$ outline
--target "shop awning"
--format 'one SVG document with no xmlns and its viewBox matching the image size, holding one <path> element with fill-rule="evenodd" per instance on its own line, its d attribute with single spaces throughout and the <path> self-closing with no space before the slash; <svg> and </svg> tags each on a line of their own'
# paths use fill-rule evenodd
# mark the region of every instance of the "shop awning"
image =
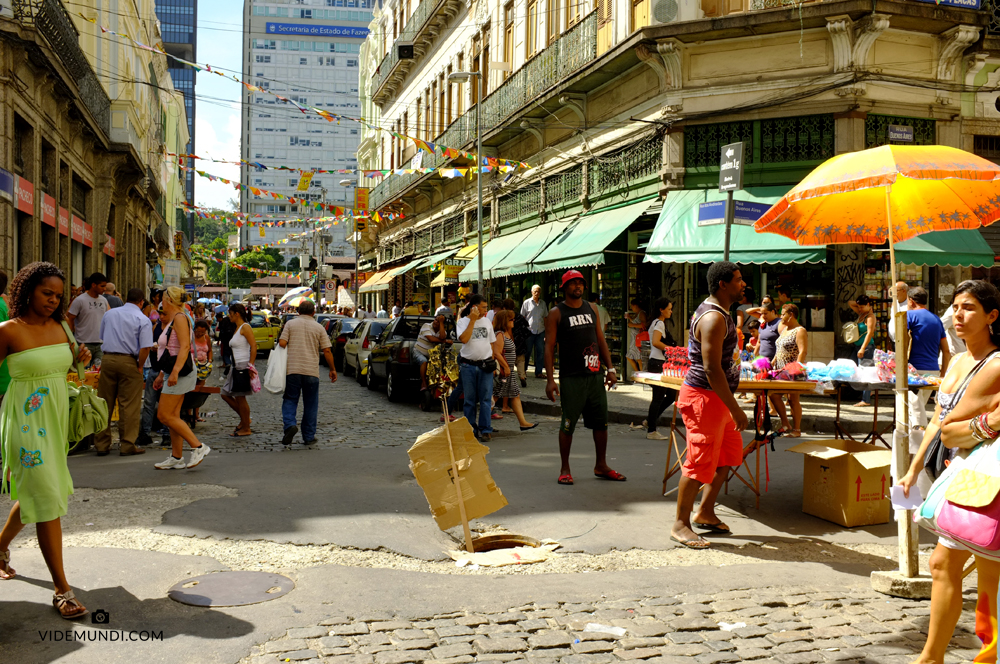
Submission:
<svg viewBox="0 0 1000 664">
<path fill-rule="evenodd" d="M 561 236 L 570 224 L 566 222 L 553 222 L 540 225 L 530 229 L 524 237 L 497 265 L 490 269 L 489 276 L 494 278 L 527 273 L 538 269 L 531 264 L 540 255 L 545 252 L 552 242 Z"/>
<path fill-rule="evenodd" d="M 420 269 L 431 266 L 456 254 L 459 250 L 459 248 L 455 248 L 443 251 L 425 258 L 413 269 Z"/>
<path fill-rule="evenodd" d="M 470 260 L 476 256 L 477 257 L 479 245 L 475 244 L 464 247 L 458 251 L 455 257 L 459 259 Z M 490 240 L 484 240 L 484 246 L 488 244 Z"/>
<path fill-rule="evenodd" d="M 605 262 L 604 251 L 616 238 L 650 207 L 652 201 L 648 200 L 611 209 L 601 210 L 581 217 L 567 225 L 566 229 L 532 262 L 535 271 L 559 270 L 574 267 L 599 265 Z"/>
<path fill-rule="evenodd" d="M 387 290 L 389 287 L 388 282 L 390 278 L 389 276 L 392 270 L 385 270 L 374 273 L 365 283 L 359 287 L 359 292 L 366 292 L 383 290 Z"/>
<path fill-rule="evenodd" d="M 525 240 L 534 229 L 529 229 L 494 238 L 489 243 L 485 243 L 482 255 L 484 278 L 491 278 L 490 270 L 498 265 L 521 242 Z M 472 259 L 459 275 L 460 282 L 478 281 L 478 259 L 473 252 Z"/>
<path fill-rule="evenodd" d="M 391 275 L 389 278 L 390 279 L 400 276 L 414 269 L 426 259 L 423 258 L 419 258 L 413 260 L 405 265 L 390 271 Z"/>
<path fill-rule="evenodd" d="M 718 203 L 727 197 L 715 190 L 694 190 L 671 191 L 668 195 L 646 250 L 645 262 L 678 263 L 710 263 L 723 260 L 725 228 L 724 223 L 713 223 Z M 730 260 L 735 263 L 754 264 L 823 262 L 826 258 L 826 247 L 802 247 L 789 239 L 772 233 L 756 233 L 750 224 L 736 223 L 731 227 Z M 734 199 L 746 203 L 743 214 L 751 216 L 758 210 L 762 213 L 791 188 L 786 186 L 751 188 L 735 192 Z M 699 211 L 703 221 L 708 218 L 708 224 L 699 226 Z M 702 203 L 717 203 L 711 206 L 702 207 Z"/>
<path fill-rule="evenodd" d="M 973 267 L 992 267 L 994 263 L 994 252 L 978 230 L 946 230 L 927 233 L 897 244 L 894 249 L 897 263 L 932 266 Z"/>
</svg>

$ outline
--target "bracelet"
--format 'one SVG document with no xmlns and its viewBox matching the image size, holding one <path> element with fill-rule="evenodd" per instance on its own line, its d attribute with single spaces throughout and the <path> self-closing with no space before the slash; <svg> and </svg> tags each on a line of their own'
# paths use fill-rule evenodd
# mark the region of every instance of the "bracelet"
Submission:
<svg viewBox="0 0 1000 664">
<path fill-rule="evenodd" d="M 975 429 L 974 436 L 977 432 L 980 436 L 979 440 L 992 440 L 1000 436 L 1000 432 L 996 431 L 990 427 L 987 421 L 988 413 L 983 413 L 972 420 L 975 422 Z"/>
</svg>

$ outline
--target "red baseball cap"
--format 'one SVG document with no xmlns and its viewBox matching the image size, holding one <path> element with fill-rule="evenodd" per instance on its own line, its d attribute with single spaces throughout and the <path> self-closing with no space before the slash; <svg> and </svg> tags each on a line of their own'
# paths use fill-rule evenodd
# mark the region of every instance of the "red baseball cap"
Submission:
<svg viewBox="0 0 1000 664">
<path fill-rule="evenodd" d="M 569 270 L 563 274 L 561 288 L 565 287 L 570 280 L 577 279 L 585 280 L 581 272 L 574 270 Z"/>
</svg>

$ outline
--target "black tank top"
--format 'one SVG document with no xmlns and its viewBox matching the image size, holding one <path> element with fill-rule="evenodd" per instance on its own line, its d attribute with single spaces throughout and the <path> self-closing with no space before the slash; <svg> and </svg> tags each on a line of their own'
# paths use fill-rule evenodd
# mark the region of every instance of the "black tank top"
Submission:
<svg viewBox="0 0 1000 664">
<path fill-rule="evenodd" d="M 580 308 L 575 309 L 561 302 L 556 305 L 561 315 L 557 330 L 557 338 L 560 350 L 560 376 L 579 376 L 594 375 L 600 371 L 600 354 L 596 331 L 597 314 L 588 302 L 583 301 Z"/>
<path fill-rule="evenodd" d="M 740 372 L 740 363 L 734 360 L 734 356 L 738 343 L 738 337 L 735 324 L 730 314 L 716 304 L 710 303 L 706 300 L 695 311 L 690 325 L 688 354 L 691 364 L 690 369 L 683 383 L 689 386 L 708 390 L 712 389 L 707 378 L 702 356 L 702 345 L 695 335 L 695 329 L 697 324 L 702 317 L 711 312 L 716 312 L 725 316 L 727 327 L 727 334 L 723 343 L 721 365 L 727 377 L 727 382 L 731 390 L 735 392 L 739 384 Z"/>
</svg>

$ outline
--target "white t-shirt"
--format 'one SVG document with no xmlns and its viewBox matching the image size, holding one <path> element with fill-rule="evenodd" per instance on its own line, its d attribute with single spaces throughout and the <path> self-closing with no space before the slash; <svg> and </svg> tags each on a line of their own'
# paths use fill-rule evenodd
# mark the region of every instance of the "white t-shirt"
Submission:
<svg viewBox="0 0 1000 664">
<path fill-rule="evenodd" d="M 111 308 L 103 295 L 99 295 L 95 298 L 90 296 L 88 292 L 82 292 L 71 304 L 68 313 L 76 317 L 74 321 L 74 336 L 79 343 L 101 343 L 100 327 L 104 314 Z"/>
<path fill-rule="evenodd" d="M 654 335 L 655 330 L 660 332 L 660 340 L 662 343 L 665 336 L 665 326 L 663 321 L 657 318 L 653 322 L 648 329 L 648 333 L 650 337 L 650 351 L 649 358 L 657 360 L 665 360 L 665 356 L 662 350 L 653 345 Z"/>
<path fill-rule="evenodd" d="M 492 309 L 488 311 L 486 315 L 486 319 L 491 322 L 495 319 L 494 318 L 496 312 Z"/>
<path fill-rule="evenodd" d="M 474 329 L 468 342 L 464 344 L 460 352 L 461 357 L 474 361 L 488 359 L 493 356 L 492 344 L 496 341 L 495 333 L 492 325 L 484 318 L 480 318 L 475 321 Z M 460 338 L 469 326 L 471 319 L 463 316 L 457 323 L 457 334 Z"/>
<path fill-rule="evenodd" d="M 428 337 L 437 337 L 437 333 L 433 328 L 433 323 L 426 323 L 421 327 L 415 347 L 415 348 L 425 355 L 428 355 L 433 346 L 440 342 L 429 341 Z"/>
</svg>

